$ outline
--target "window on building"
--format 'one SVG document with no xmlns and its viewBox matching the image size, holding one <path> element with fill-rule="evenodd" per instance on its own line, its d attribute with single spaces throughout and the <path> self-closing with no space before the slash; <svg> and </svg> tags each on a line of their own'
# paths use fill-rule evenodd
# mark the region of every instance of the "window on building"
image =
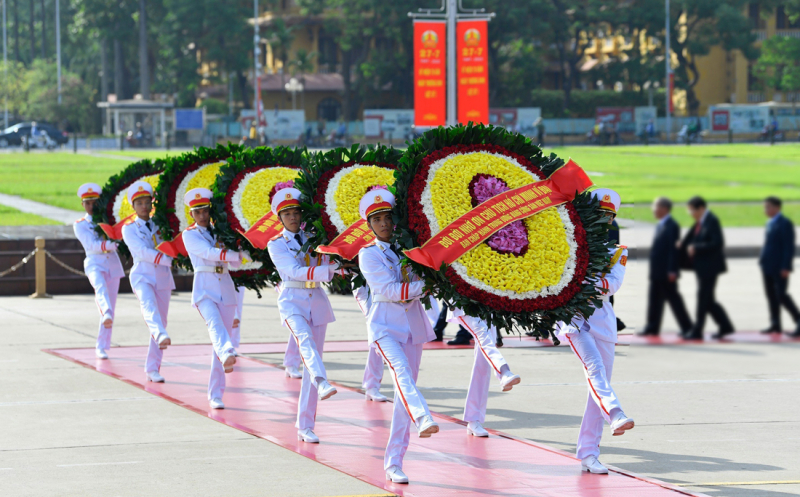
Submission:
<svg viewBox="0 0 800 497">
<path fill-rule="evenodd" d="M 792 22 L 787 15 L 784 6 L 780 6 L 776 8 L 776 29 L 796 29 L 800 28 L 800 18 L 796 22 Z"/>
<path fill-rule="evenodd" d="M 318 104 L 317 111 L 317 119 L 321 119 L 327 121 L 336 121 L 342 116 L 342 108 L 341 104 L 337 99 L 329 97 L 324 99 Z"/>
<path fill-rule="evenodd" d="M 753 70 L 753 64 L 749 64 L 748 68 L 747 87 L 747 91 L 752 92 L 763 91 L 763 85 L 761 81 L 754 75 Z"/>
<path fill-rule="evenodd" d="M 748 5 L 748 16 L 752 29 L 766 29 L 766 22 L 761 18 L 760 7 L 760 3 L 753 2 Z"/>
<path fill-rule="evenodd" d="M 319 63 L 329 65 L 332 67 L 338 63 L 338 48 L 336 43 L 332 37 L 324 35 L 319 36 L 319 45 L 318 49 L 319 57 Z"/>
</svg>

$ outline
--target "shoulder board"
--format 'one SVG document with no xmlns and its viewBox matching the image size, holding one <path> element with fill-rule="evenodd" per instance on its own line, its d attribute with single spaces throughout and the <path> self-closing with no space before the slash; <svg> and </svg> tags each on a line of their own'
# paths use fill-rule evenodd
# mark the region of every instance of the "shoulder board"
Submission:
<svg viewBox="0 0 800 497">
<path fill-rule="evenodd" d="M 620 244 L 616 245 L 618 249 L 620 249 L 625 250 L 629 248 L 625 245 L 618 245 Z"/>
<path fill-rule="evenodd" d="M 192 225 L 188 227 L 187 227 L 185 231 L 195 230 L 197 227 L 197 226 L 193 224 L 194 225 Z"/>
<path fill-rule="evenodd" d="M 283 237 L 282 233 L 279 233 L 271 238 L 268 242 L 269 243 Z"/>
<path fill-rule="evenodd" d="M 86 221 L 86 218 L 84 217 L 82 217 L 78 219 L 74 222 L 77 223 L 79 223 L 83 221 Z"/>
</svg>

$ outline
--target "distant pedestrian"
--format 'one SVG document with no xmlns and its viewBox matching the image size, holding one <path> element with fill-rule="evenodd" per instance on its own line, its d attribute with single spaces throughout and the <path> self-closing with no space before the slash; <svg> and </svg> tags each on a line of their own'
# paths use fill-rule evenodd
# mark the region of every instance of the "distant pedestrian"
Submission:
<svg viewBox="0 0 800 497">
<path fill-rule="evenodd" d="M 611 223 L 608 233 L 608 240 L 615 245 L 619 246 L 620 242 L 620 231 L 619 226 L 615 218 Z M 617 331 L 623 331 L 626 327 L 625 323 L 618 317 L 616 317 Z M 612 295 L 609 299 L 610 304 L 614 307 L 614 296 Z"/>
<path fill-rule="evenodd" d="M 689 334 L 692 330 L 691 320 L 686 310 L 683 299 L 678 291 L 679 263 L 678 243 L 680 239 L 680 226 L 671 216 L 672 203 L 667 197 L 659 197 L 653 202 L 652 209 L 654 216 L 658 221 L 650 254 L 649 271 L 650 284 L 648 297 L 647 324 L 640 334 L 656 336 L 660 333 L 665 302 L 668 302 L 678 322 L 681 335 Z"/>
<path fill-rule="evenodd" d="M 785 307 L 796 323 L 796 330 L 789 336 L 800 337 L 800 313 L 793 300 L 787 292 L 788 281 L 793 268 L 793 261 L 795 250 L 795 230 L 792 222 L 781 213 L 782 203 L 779 198 L 771 196 L 765 199 L 764 205 L 765 213 L 769 219 L 766 226 L 766 238 L 759 260 L 769 307 L 770 319 L 770 325 L 761 333 L 781 333 L 781 306 Z"/>
<path fill-rule="evenodd" d="M 690 199 L 687 205 L 689 213 L 696 221 L 681 243 L 681 250 L 688 260 L 688 266 L 695 271 L 698 282 L 698 295 L 696 319 L 695 325 L 689 333 L 684 335 L 685 339 L 702 340 L 706 316 L 710 313 L 712 317 L 719 327 L 719 332 L 711 337 L 717 340 L 734 332 L 734 328 L 722 306 L 715 299 L 715 289 L 719 275 L 727 271 L 724 253 L 724 239 L 721 225 L 718 218 L 708 210 L 705 200 L 701 197 L 695 196 Z"/>
<path fill-rule="evenodd" d="M 544 147 L 545 131 L 545 126 L 541 117 L 538 117 L 534 124 L 537 134 L 537 142 L 540 147 Z"/>
</svg>

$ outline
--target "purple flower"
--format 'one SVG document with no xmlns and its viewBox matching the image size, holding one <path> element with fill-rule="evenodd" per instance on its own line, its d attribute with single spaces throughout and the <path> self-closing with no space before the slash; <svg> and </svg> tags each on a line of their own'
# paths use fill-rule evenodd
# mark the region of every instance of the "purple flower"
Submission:
<svg viewBox="0 0 800 497">
<path fill-rule="evenodd" d="M 487 244 L 496 251 L 503 254 L 512 254 L 518 256 L 524 255 L 527 251 L 529 246 L 526 229 L 522 221 L 515 221 L 501 229 L 487 240 Z M 474 177 L 469 186 L 473 207 L 478 205 L 495 196 L 510 190 L 506 183 L 501 179 L 484 174 L 479 174 Z"/>
<path fill-rule="evenodd" d="M 282 189 L 287 188 L 291 188 L 295 185 L 293 180 L 288 180 L 290 181 L 276 183 L 275 188 L 274 186 L 274 191 L 279 191 Z"/>
</svg>

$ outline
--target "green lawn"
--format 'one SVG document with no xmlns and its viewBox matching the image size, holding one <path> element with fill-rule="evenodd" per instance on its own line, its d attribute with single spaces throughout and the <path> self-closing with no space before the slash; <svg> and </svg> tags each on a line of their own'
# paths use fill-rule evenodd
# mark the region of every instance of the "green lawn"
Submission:
<svg viewBox="0 0 800 497">
<path fill-rule="evenodd" d="M 32 214 L 24 213 L 15 209 L 0 204 L 0 226 L 28 226 L 51 225 L 60 225 L 62 223 Z"/>
<path fill-rule="evenodd" d="M 726 226 L 760 226 L 764 221 L 759 202 L 769 195 L 777 195 L 788 201 L 800 201 L 800 144 L 789 143 L 772 146 L 754 144 L 674 146 L 570 147 L 546 149 L 547 153 L 554 152 L 565 159 L 571 157 L 589 173 L 596 185 L 614 188 L 620 192 L 624 203 L 637 205 L 630 213 L 637 219 L 651 220 L 647 207 L 655 196 L 664 195 L 676 202 L 675 216 L 684 224 L 688 222 L 683 204 L 689 197 L 698 194 L 707 198 Z M 131 157 L 156 158 L 183 153 L 183 150 L 101 151 L 105 158 L 67 152 L 47 153 L 18 153 L 0 154 L 0 192 L 12 194 L 66 208 L 78 209 L 75 191 L 80 184 L 90 181 L 104 184 L 107 178 L 129 163 Z M 800 222 L 800 207 L 787 204 L 787 214 Z M 721 205 L 717 202 L 756 202 L 748 205 Z"/>
<path fill-rule="evenodd" d="M 709 207 L 720 219 L 723 227 L 740 227 L 763 226 L 767 221 L 761 204 L 734 204 L 716 203 L 710 202 Z M 620 216 L 625 218 L 652 223 L 655 222 L 649 205 L 635 205 L 631 207 L 622 207 Z M 672 215 L 681 226 L 687 228 L 695 222 L 688 214 L 684 202 L 673 205 Z M 784 215 L 796 222 L 800 222 L 800 203 L 784 203 L 783 210 Z"/>
<path fill-rule="evenodd" d="M 102 158 L 64 152 L 52 153 L 8 153 L 0 154 L 0 192 L 14 195 L 60 207 L 80 211 L 80 202 L 76 195 L 77 189 L 82 183 L 93 182 L 104 185 L 108 178 L 127 165 L 131 160 Z"/>
<path fill-rule="evenodd" d="M 597 185 L 612 188 L 620 192 L 624 203 L 649 203 L 657 196 L 666 195 L 676 202 L 682 202 L 694 195 L 701 195 L 710 201 L 759 201 L 769 195 L 777 195 L 786 200 L 800 200 L 800 144 L 787 144 L 774 147 L 749 144 L 736 145 L 668 146 L 590 147 L 568 147 L 551 149 L 565 159 L 571 157 L 588 172 Z"/>
</svg>

